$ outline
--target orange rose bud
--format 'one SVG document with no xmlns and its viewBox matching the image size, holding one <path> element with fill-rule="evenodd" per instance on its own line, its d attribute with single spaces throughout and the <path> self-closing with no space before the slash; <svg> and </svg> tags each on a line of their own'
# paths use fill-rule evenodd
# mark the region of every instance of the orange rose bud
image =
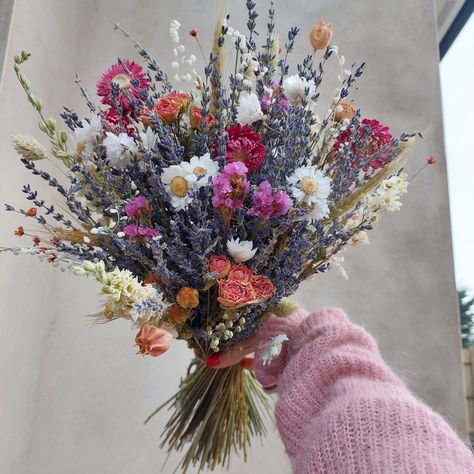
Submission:
<svg viewBox="0 0 474 474">
<path fill-rule="evenodd" d="M 247 305 L 257 303 L 259 300 L 256 295 L 255 291 L 250 283 L 242 283 L 237 280 L 219 280 L 219 291 L 217 300 L 218 300 L 222 308 L 227 309 L 237 309 Z"/>
<path fill-rule="evenodd" d="M 176 296 L 176 300 L 179 305 L 183 308 L 187 309 L 191 309 L 196 308 L 199 304 L 199 294 L 197 290 L 192 288 L 186 287 L 181 288 Z"/>
<path fill-rule="evenodd" d="M 185 322 L 187 320 L 188 316 L 188 311 L 177 304 L 174 304 L 167 308 L 166 313 L 167 318 L 173 323 L 176 324 L 181 324 Z"/>
<path fill-rule="evenodd" d="M 310 41 L 311 45 L 315 51 L 320 50 L 325 50 L 329 44 L 332 38 L 333 33 L 332 28 L 332 24 L 322 21 L 313 26 L 310 32 Z"/>
<path fill-rule="evenodd" d="M 162 354 L 168 350 L 173 340 L 173 336 L 165 330 L 151 325 L 145 324 L 140 330 L 136 336 L 135 341 L 139 348 L 139 352 L 144 355 L 149 355 L 155 357 Z"/>
<path fill-rule="evenodd" d="M 190 127 L 195 130 L 199 129 L 203 120 L 202 109 L 198 107 L 192 106 L 189 113 L 190 123 Z M 214 115 L 210 114 L 206 115 L 205 126 L 208 128 L 212 128 L 215 124 L 216 121 Z"/>
<path fill-rule="evenodd" d="M 350 104 L 346 102 L 338 102 L 340 103 L 336 105 L 335 110 L 334 121 L 339 122 L 345 119 L 351 120 L 355 115 L 356 111 L 355 107 Z"/>
</svg>

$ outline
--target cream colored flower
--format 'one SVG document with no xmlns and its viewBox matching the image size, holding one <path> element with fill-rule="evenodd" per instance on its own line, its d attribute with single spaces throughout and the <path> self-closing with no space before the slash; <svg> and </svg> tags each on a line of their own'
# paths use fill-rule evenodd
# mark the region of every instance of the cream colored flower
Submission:
<svg viewBox="0 0 474 474">
<path fill-rule="evenodd" d="M 249 260 L 254 256 L 258 249 L 253 247 L 253 241 L 241 241 L 237 238 L 228 240 L 227 245 L 227 249 L 229 253 L 236 262 L 239 263 L 245 262 Z"/>
<path fill-rule="evenodd" d="M 249 125 L 257 121 L 262 119 L 263 115 L 261 108 L 260 102 L 258 98 L 255 94 L 251 93 L 247 93 L 243 92 L 240 96 L 239 101 L 237 108 L 237 122 L 242 125 Z"/>
</svg>

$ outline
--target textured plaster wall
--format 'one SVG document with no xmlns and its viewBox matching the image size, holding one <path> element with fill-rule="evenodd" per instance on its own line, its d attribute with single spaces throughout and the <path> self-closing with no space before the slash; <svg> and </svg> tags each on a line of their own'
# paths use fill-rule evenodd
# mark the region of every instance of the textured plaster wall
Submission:
<svg viewBox="0 0 474 474">
<path fill-rule="evenodd" d="M 366 117 L 376 117 L 396 130 L 431 129 L 413 154 L 408 170 L 413 175 L 428 154 L 437 155 L 440 165 L 416 177 L 401 213 L 389 215 L 371 235 L 372 245 L 347 252 L 348 282 L 336 272 L 318 277 L 303 286 L 297 297 L 311 310 L 324 305 L 339 305 L 377 338 L 385 358 L 420 397 L 446 416 L 461 433 L 465 431 L 457 320 L 440 110 L 434 5 L 432 0 L 403 0 L 395 2 L 334 0 L 277 2 L 279 31 L 283 33 L 295 23 L 303 30 L 294 56 L 300 58 L 307 52 L 307 31 L 321 17 L 335 21 L 335 41 L 349 62 L 367 60 L 368 68 L 356 97 Z M 173 393 L 191 355 L 179 342 L 159 360 L 136 357 L 129 326 L 121 322 L 94 327 L 86 316 L 98 310 L 97 285 L 57 271 L 28 257 L 0 255 L 0 471 L 10 474 L 158 473 L 166 455 L 156 446 L 166 415 L 162 414 L 146 427 L 141 422 L 154 407 Z M 85 111 L 73 79 L 76 71 L 93 92 L 95 79 L 117 56 L 138 58 L 131 45 L 112 30 L 112 21 L 120 21 L 165 65 L 170 63 L 168 19 L 179 18 L 185 31 L 197 26 L 203 34 L 211 29 L 216 10 L 214 1 L 116 0 L 17 0 L 0 99 L 0 201 L 25 206 L 19 194 L 19 184 L 31 182 L 47 198 L 50 191 L 25 171 L 11 149 L 8 136 L 18 131 L 37 134 L 36 119 L 12 73 L 11 57 L 23 47 L 34 53 L 25 70 L 37 95 L 45 100 L 47 113 L 56 114 L 64 104 Z M 263 446 L 256 442 L 247 465 L 237 460 L 232 465 L 230 473 L 285 472 L 291 471 L 276 431 L 271 427 Z M 13 214 L 0 214 L 0 243 L 14 244 L 13 229 L 23 221 Z M 234 1 L 232 21 L 243 30 L 243 16 Z M 170 473 L 179 457 L 173 454 L 163 472 Z M 327 81 L 334 79 L 338 68 L 328 68 Z M 257 1 L 263 10 L 268 2 Z"/>
</svg>

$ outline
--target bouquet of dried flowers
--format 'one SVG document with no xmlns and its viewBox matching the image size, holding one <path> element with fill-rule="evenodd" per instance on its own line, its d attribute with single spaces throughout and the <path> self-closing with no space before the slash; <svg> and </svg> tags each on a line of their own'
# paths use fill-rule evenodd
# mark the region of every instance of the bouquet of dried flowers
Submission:
<svg viewBox="0 0 474 474">
<path fill-rule="evenodd" d="M 96 90 L 102 104 L 96 106 L 77 79 L 91 115 L 82 119 L 68 107 L 60 114 L 69 131 L 58 130 L 55 119 L 45 117 L 42 102 L 35 97 L 21 68 L 30 55 L 24 51 L 15 58 L 15 73 L 40 119 L 39 126 L 52 143 L 49 152 L 31 136 L 14 136 L 14 145 L 25 167 L 58 192 L 62 205 L 49 204 L 27 183 L 22 190 L 31 205 L 24 209 L 6 206 L 37 226 L 19 227 L 14 232 L 24 240 L 29 234 L 33 245 L 0 250 L 36 255 L 61 268 L 95 279 L 100 284 L 105 304 L 96 319 L 103 322 L 125 317 L 138 332 L 135 339 L 140 354 L 155 356 L 165 353 L 175 339 L 184 340 L 195 355 L 176 395 L 158 408 L 169 407 L 174 411 L 163 433 L 163 444 L 170 449 L 186 449 L 181 466 L 184 470 L 197 463 L 200 469 L 228 464 L 231 450 L 246 454 L 252 435 L 264 435 L 263 412 L 268 408 L 266 395 L 252 373 L 240 365 L 216 371 L 202 362 L 213 360 L 210 356 L 255 333 L 270 313 L 286 316 L 295 308 L 287 299 L 305 279 L 342 264 L 341 252 L 348 246 L 367 242 L 367 233 L 384 213 L 398 210 L 409 181 L 402 171 L 406 151 L 416 135 L 404 133 L 397 139 L 379 121 L 364 118 L 348 96 L 363 72 L 364 63 L 347 68 L 332 39 L 332 25 L 321 21 L 310 32 L 310 51 L 292 73 L 287 58 L 292 51 L 299 28 L 291 28 L 282 47 L 274 26 L 274 9 L 271 3 L 264 42 L 257 48 L 255 2 L 246 0 L 248 33 L 244 35 L 230 26 L 228 16 L 217 20 L 212 51 L 206 56 L 195 28 L 188 38 L 206 62 L 202 75 L 196 71 L 197 58 L 180 39 L 180 22 L 171 21 L 170 35 L 174 58 L 169 76 L 135 39 L 119 25 L 114 26 L 135 44 L 147 68 L 132 61 L 119 59 L 99 79 Z M 321 107 L 319 91 L 326 61 L 335 60 L 340 67 L 337 88 L 327 107 Z M 264 353 L 268 364 L 287 338 L 281 335 L 269 342 Z M 42 160 L 55 160 L 64 172 L 57 178 L 39 168 Z M 223 68 L 224 51 L 232 55 L 233 71 L 226 77 Z"/>
</svg>

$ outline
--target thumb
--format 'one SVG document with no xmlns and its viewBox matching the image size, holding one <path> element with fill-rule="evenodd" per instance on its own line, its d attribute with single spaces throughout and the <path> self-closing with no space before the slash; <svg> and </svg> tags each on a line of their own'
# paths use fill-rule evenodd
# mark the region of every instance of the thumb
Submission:
<svg viewBox="0 0 474 474">
<path fill-rule="evenodd" d="M 205 359 L 204 362 L 208 367 L 219 369 L 229 367 L 240 362 L 247 355 L 255 351 L 256 345 L 255 337 L 252 337 L 239 342 L 227 349 L 221 352 L 215 353 Z"/>
</svg>

